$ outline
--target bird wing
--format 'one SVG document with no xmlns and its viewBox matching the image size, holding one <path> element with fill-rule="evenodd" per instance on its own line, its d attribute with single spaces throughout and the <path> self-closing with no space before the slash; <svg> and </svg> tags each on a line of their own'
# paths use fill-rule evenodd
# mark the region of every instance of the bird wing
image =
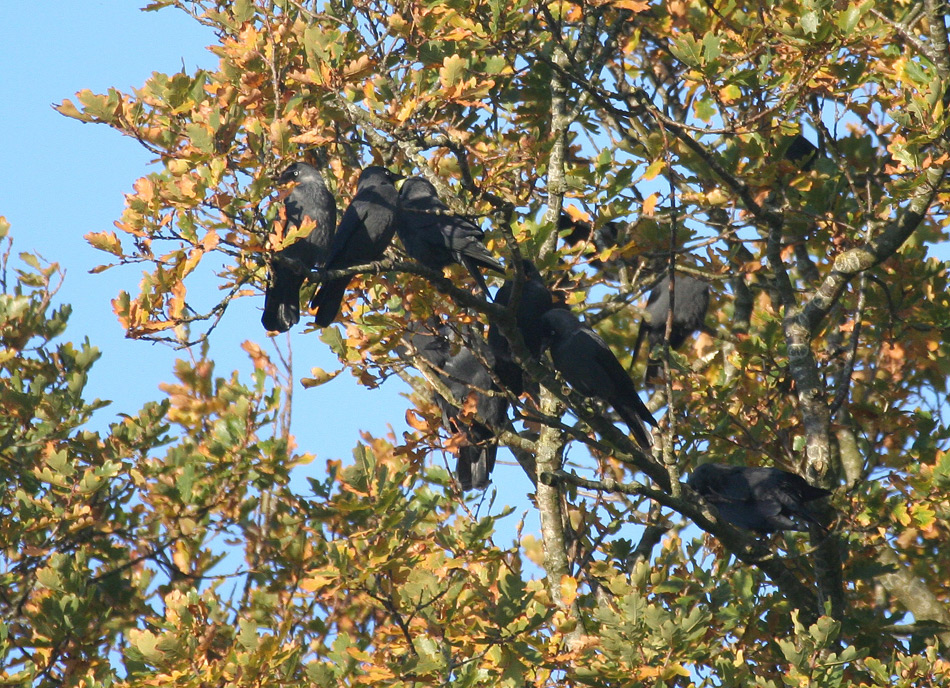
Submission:
<svg viewBox="0 0 950 688">
<path fill-rule="evenodd" d="M 820 525 L 818 520 L 809 510 L 804 501 L 825 495 L 829 492 L 812 486 L 799 475 L 775 469 L 759 468 L 746 471 L 745 476 L 760 513 L 768 517 L 785 529 L 801 529 L 792 519 L 796 517 Z"/>
<path fill-rule="evenodd" d="M 594 357 L 604 377 L 600 389 L 610 392 L 609 397 L 621 398 L 626 405 L 632 406 L 638 417 L 656 428 L 658 423 L 642 401 L 630 376 L 602 338 L 593 331 L 585 328 L 581 333 L 586 334 L 591 342 L 590 348 L 594 353 Z"/>
<path fill-rule="evenodd" d="M 481 267 L 490 269 L 500 274 L 504 274 L 504 266 L 491 253 L 482 242 L 484 234 L 478 227 L 459 226 L 453 222 L 450 230 L 451 234 L 446 238 L 449 248 L 462 258 L 469 258 Z"/>
<path fill-rule="evenodd" d="M 708 493 L 707 499 L 712 502 L 717 503 L 750 504 L 753 500 L 753 491 L 747 480 L 745 480 L 740 472 L 730 471 L 711 479 L 705 488 Z"/>
<path fill-rule="evenodd" d="M 570 384 L 586 395 L 608 398 L 613 387 L 610 372 L 610 352 L 605 343 L 592 331 L 581 329 L 572 333 L 551 351 L 557 354 L 559 359 L 554 362 Z"/>
<path fill-rule="evenodd" d="M 677 278 L 674 311 L 674 327 L 682 332 L 680 339 L 682 340 L 703 326 L 709 303 L 709 285 L 703 281 L 685 275 Z"/>
<path fill-rule="evenodd" d="M 402 199 L 400 210 L 415 227 L 429 229 L 444 222 L 449 212 L 449 208 L 436 197 L 430 196 L 424 196 L 406 200 Z"/>
<path fill-rule="evenodd" d="M 647 319 L 653 328 L 657 327 L 661 321 L 665 322 L 665 315 L 669 308 L 669 282 L 668 278 L 663 278 L 651 291 L 648 296 L 647 304 L 645 308 Z"/>
<path fill-rule="evenodd" d="M 366 213 L 366 208 L 360 209 L 360 204 L 354 199 L 343 214 L 332 241 L 325 265 L 329 269 L 340 267 L 337 263 L 342 255 L 344 255 L 346 246 L 349 241 L 363 223 Z"/>
<path fill-rule="evenodd" d="M 761 532 L 770 532 L 776 529 L 771 516 L 762 514 L 755 504 L 751 504 L 735 502 L 716 502 L 709 500 L 714 503 L 722 519 L 738 527 Z"/>
</svg>

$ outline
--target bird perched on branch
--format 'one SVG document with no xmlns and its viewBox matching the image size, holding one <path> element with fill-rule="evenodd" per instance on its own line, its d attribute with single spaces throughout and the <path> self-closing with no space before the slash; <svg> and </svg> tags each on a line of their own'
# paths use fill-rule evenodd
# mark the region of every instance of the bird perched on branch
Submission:
<svg viewBox="0 0 950 688">
<path fill-rule="evenodd" d="M 462 264 L 469 271 L 484 294 L 488 296 L 488 289 L 481 272 L 480 267 L 504 274 L 504 267 L 488 250 L 482 243 L 484 233 L 477 225 L 465 218 L 451 213 L 448 208 L 438 197 L 435 187 L 427 180 L 421 177 L 409 177 L 400 188 L 400 207 L 397 219 L 396 231 L 408 255 L 428 268 L 439 270 L 452 263 Z"/>
<path fill-rule="evenodd" d="M 813 167 L 819 155 L 819 148 L 813 144 L 801 134 L 797 134 L 791 141 L 785 151 L 784 156 L 785 159 L 799 166 L 802 171 L 808 171 Z"/>
<path fill-rule="evenodd" d="M 300 227 L 307 218 L 316 224 L 309 234 L 277 252 L 271 259 L 271 278 L 266 290 L 262 323 L 268 331 L 286 332 L 300 320 L 300 289 L 312 269 L 323 264 L 326 260 L 336 225 L 336 203 L 320 173 L 312 166 L 303 162 L 294 162 L 277 178 L 280 185 L 296 181 L 296 185 L 284 202 L 287 229 Z"/>
<path fill-rule="evenodd" d="M 402 177 L 380 166 L 369 166 L 361 172 L 354 197 L 344 213 L 333 239 L 325 266 L 325 270 L 335 270 L 380 260 L 395 234 L 395 222 L 398 205 L 398 192 L 393 183 Z M 311 301 L 310 307 L 317 310 L 315 322 L 320 327 L 326 327 L 332 323 L 339 312 L 350 277 L 344 277 L 323 282 Z"/>
<path fill-rule="evenodd" d="M 828 490 L 813 486 L 798 475 L 771 467 L 748 467 L 711 463 L 697 466 L 686 483 L 717 508 L 721 517 L 726 521 L 738 527 L 763 533 L 769 533 L 781 530 L 807 530 L 807 524 L 823 527 L 817 517 L 808 507 L 808 503 L 830 495 Z"/>
<path fill-rule="evenodd" d="M 709 302 L 709 285 L 705 282 L 687 275 L 676 274 L 672 324 L 669 342 L 670 347 L 675 350 L 682 346 L 686 339 L 695 332 L 703 328 Z M 668 314 L 670 309 L 669 276 L 662 279 L 650 293 L 644 318 L 641 323 L 633 354 L 635 359 L 645 335 L 651 350 L 664 341 Z M 648 381 L 656 377 L 659 369 L 659 360 L 649 359 L 644 379 Z"/>
<path fill-rule="evenodd" d="M 540 318 L 553 307 L 553 299 L 535 265 L 527 260 L 522 260 L 522 267 L 525 277 L 516 311 L 516 324 L 529 353 L 534 359 L 539 359 L 542 352 L 544 329 Z M 495 359 L 494 371 L 500 382 L 515 396 L 522 394 L 525 388 L 524 374 L 520 366 L 514 361 L 508 341 L 496 324 L 490 322 L 487 340 Z M 508 306 L 512 297 L 514 286 L 513 280 L 507 280 L 497 292 L 494 300 L 496 304 Z"/>
<path fill-rule="evenodd" d="M 614 408 L 633 434 L 638 444 L 643 448 L 647 448 L 653 443 L 644 423 L 657 427 L 657 422 L 641 400 L 630 377 L 604 340 L 595 332 L 581 323 L 577 316 L 565 309 L 550 309 L 541 319 L 550 348 L 553 366 L 575 390 L 586 396 L 604 400 Z"/>
<path fill-rule="evenodd" d="M 559 219 L 558 229 L 563 241 L 568 245 L 572 247 L 583 244 L 593 247 L 595 254 L 590 261 L 590 265 L 611 277 L 616 277 L 618 268 L 625 265 L 630 269 L 636 269 L 638 262 L 638 258 L 634 256 L 625 256 L 618 251 L 613 253 L 613 258 L 605 262 L 598 256 L 611 249 L 619 249 L 623 243 L 624 225 L 616 221 L 608 221 L 595 228 L 591 222 L 574 217 L 567 212 L 562 212 Z"/>
<path fill-rule="evenodd" d="M 457 402 L 467 405 L 473 400 L 475 413 L 484 423 L 477 420 L 463 421 L 463 410 L 441 394 L 437 394 L 436 401 L 443 415 L 443 426 L 451 432 L 463 432 L 467 443 L 457 449 L 456 475 L 463 490 L 484 489 L 489 484 L 497 453 L 496 433 L 507 425 L 508 399 L 495 387 L 489 367 L 493 364 L 493 357 L 482 339 L 473 333 L 456 353 L 452 355 L 448 328 L 443 324 L 427 330 L 415 326 L 407 339 L 417 354 L 427 361 L 435 374 Z"/>
</svg>

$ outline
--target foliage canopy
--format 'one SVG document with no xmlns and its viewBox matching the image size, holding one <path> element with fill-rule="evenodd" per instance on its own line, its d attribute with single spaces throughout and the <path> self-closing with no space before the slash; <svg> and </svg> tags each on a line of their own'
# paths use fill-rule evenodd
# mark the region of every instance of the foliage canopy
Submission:
<svg viewBox="0 0 950 688">
<path fill-rule="evenodd" d="M 947 266 L 929 251 L 947 238 L 949 57 L 946 1 L 757 2 L 601 0 L 587 2 L 159 1 L 146 9 L 175 6 L 215 29 L 218 70 L 154 76 L 134 93 L 84 91 L 57 106 L 67 117 L 110 125 L 153 151 L 161 169 L 137 180 L 115 229 L 87 236 L 115 264 L 143 264 L 145 278 L 113 303 L 129 336 L 192 346 L 161 401 L 121 418 L 103 435 L 83 428 L 102 402 L 83 400 L 85 377 L 98 355 L 92 344 L 59 343 L 69 308 L 50 309 L 57 271 L 28 257 L 14 275 L 6 260 L 0 312 L 4 494 L 1 498 L 0 652 L 5 680 L 47 685 L 593 685 L 920 686 L 949 684 L 950 464 L 946 407 L 950 318 Z M 290 488 L 289 472 L 313 458 L 296 450 L 278 365 L 253 341 L 243 344 L 256 369 L 251 380 L 216 376 L 203 344 L 234 298 L 261 298 L 269 253 L 297 237 L 283 231 L 273 180 L 290 161 L 303 158 L 320 165 L 342 204 L 362 166 L 374 163 L 431 179 L 452 209 L 479 218 L 506 265 L 529 256 L 568 304 L 599 331 L 628 366 L 646 289 L 671 264 L 712 283 L 709 333 L 663 360 L 669 383 L 658 387 L 651 408 L 664 409 L 655 457 L 645 454 L 597 407 L 559 385 L 547 361 L 526 367 L 543 385 L 539 400 L 512 399 L 522 416 L 500 439 L 518 458 L 520 469 L 533 479 L 542 533 L 503 542 L 496 530 L 510 508 L 473 514 L 445 471 L 425 461 L 431 449 L 458 445 L 441 430 L 427 378 L 408 369 L 400 343 L 407 324 L 436 314 L 475 329 L 512 318 L 461 283 L 411 264 L 396 246 L 382 263 L 361 268 L 340 322 L 321 335 L 362 384 L 373 388 L 397 373 L 414 381 L 412 432 L 400 438 L 363 436 L 351 462 L 331 461 L 306 496 Z M 763 541 L 721 522 L 680 483 L 680 475 L 706 461 L 785 467 L 834 492 L 834 527 Z M 561 214 L 620 231 L 614 246 L 564 242 Z M 320 375 L 302 398 L 319 399 Z"/>
</svg>

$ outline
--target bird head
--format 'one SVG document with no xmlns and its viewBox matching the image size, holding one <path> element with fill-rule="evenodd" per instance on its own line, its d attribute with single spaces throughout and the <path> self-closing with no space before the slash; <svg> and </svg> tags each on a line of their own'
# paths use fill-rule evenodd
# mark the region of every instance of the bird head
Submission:
<svg viewBox="0 0 950 688">
<path fill-rule="evenodd" d="M 421 200 L 426 198 L 437 197 L 437 192 L 435 188 L 429 181 L 422 177 L 414 176 L 405 179 L 400 189 L 400 198 L 405 201 Z"/>
<path fill-rule="evenodd" d="M 690 475 L 687 481 L 687 485 L 696 492 L 703 494 L 707 494 L 711 491 L 714 478 L 715 468 L 713 464 L 708 463 L 697 466 Z"/>
<path fill-rule="evenodd" d="M 542 336 L 545 346 L 554 340 L 563 339 L 582 327 L 582 325 L 577 317 L 570 311 L 563 308 L 553 308 L 545 312 L 541 317 L 541 322 L 544 330 Z"/>
<path fill-rule="evenodd" d="M 405 178 L 404 175 L 392 171 L 384 167 L 375 165 L 364 168 L 361 172 L 356 186 L 374 186 L 387 183 L 393 185 L 399 180 Z"/>
<path fill-rule="evenodd" d="M 294 162 L 284 170 L 278 178 L 278 184 L 284 184 L 303 181 L 306 177 L 319 176 L 317 170 L 310 165 L 304 162 Z"/>
</svg>

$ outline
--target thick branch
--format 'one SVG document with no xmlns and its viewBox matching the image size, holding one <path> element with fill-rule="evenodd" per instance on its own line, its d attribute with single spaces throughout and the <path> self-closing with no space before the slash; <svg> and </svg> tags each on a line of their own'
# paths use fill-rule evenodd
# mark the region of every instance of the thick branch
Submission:
<svg viewBox="0 0 950 688">
<path fill-rule="evenodd" d="M 556 70 L 552 73 L 551 88 L 551 135 L 552 143 L 547 165 L 547 191 L 548 205 L 544 219 L 547 224 L 557 226 L 561 212 L 566 184 L 564 170 L 567 141 L 567 130 L 570 124 L 566 111 L 566 86 L 560 72 Z M 557 232 L 552 232 L 540 249 L 538 258 L 542 258 L 556 250 Z M 568 58 L 560 44 L 555 44 L 554 55 L 554 62 L 560 67 L 567 63 Z"/>
<path fill-rule="evenodd" d="M 946 0 L 926 0 L 925 4 L 930 38 L 933 50 L 926 53 L 934 61 L 941 79 L 944 84 L 944 91 L 950 84 L 950 43 L 947 32 L 946 19 L 948 5 Z"/>
<path fill-rule="evenodd" d="M 540 518 L 544 555 L 544 565 L 548 587 L 552 600 L 576 622 L 576 628 L 567 636 L 568 644 L 573 646 L 582 633 L 580 610 L 575 597 L 567 604 L 561 594 L 562 578 L 571 575 L 569 565 L 562 510 L 562 496 L 558 485 L 538 480 L 536 496 Z M 537 464 L 538 475 L 560 472 L 564 443 L 559 430 L 545 426 L 541 431 L 538 441 Z M 559 402 L 549 392 L 541 391 L 541 409 L 545 414 L 556 415 Z"/>
<path fill-rule="evenodd" d="M 878 553 L 878 561 L 894 570 L 880 575 L 877 579 L 904 607 L 914 615 L 916 621 L 934 621 L 945 627 L 950 627 L 950 613 L 925 584 L 911 573 L 909 569 L 902 563 L 897 553 L 885 545 Z M 935 634 L 945 649 L 950 648 L 950 631 L 945 631 Z"/>
<path fill-rule="evenodd" d="M 881 233 L 863 246 L 849 250 L 837 256 L 832 269 L 815 294 L 805 305 L 803 311 L 804 325 L 814 334 L 851 279 L 856 275 L 881 263 L 894 254 L 918 227 L 925 217 L 930 206 L 934 200 L 946 172 L 946 166 L 934 166 L 924 171 L 922 182 L 907 206 L 894 221 L 887 225 Z"/>
<path fill-rule="evenodd" d="M 609 477 L 599 481 L 588 480 L 562 470 L 546 474 L 539 464 L 539 483 L 564 481 L 586 489 L 647 497 L 689 518 L 703 530 L 716 536 L 740 561 L 760 568 L 782 592 L 789 601 L 800 610 L 804 622 L 809 624 L 817 620 L 819 613 L 818 602 L 813 591 L 799 580 L 794 573 L 787 568 L 782 560 L 774 557 L 764 557 L 761 545 L 748 539 L 746 535 L 732 526 L 718 519 L 717 514 L 697 495 L 686 487 L 681 485 L 683 498 L 672 497 L 668 492 L 651 488 L 636 482 L 621 483 Z"/>
<path fill-rule="evenodd" d="M 802 310 L 797 304 L 795 291 L 781 256 L 782 242 L 781 224 L 772 224 L 768 237 L 767 258 L 773 274 L 773 300 L 776 308 L 784 310 L 783 329 L 788 354 L 790 374 L 795 382 L 799 409 L 805 433 L 806 474 L 825 488 L 831 488 L 834 476 L 831 466 L 830 414 L 825 388 L 812 347 L 812 336 L 803 323 Z M 840 542 L 835 535 L 814 527 L 812 534 L 816 549 L 813 560 L 823 608 L 825 600 L 831 602 L 831 615 L 836 619 L 843 619 L 845 612 L 844 586 L 841 562 Z"/>
</svg>

